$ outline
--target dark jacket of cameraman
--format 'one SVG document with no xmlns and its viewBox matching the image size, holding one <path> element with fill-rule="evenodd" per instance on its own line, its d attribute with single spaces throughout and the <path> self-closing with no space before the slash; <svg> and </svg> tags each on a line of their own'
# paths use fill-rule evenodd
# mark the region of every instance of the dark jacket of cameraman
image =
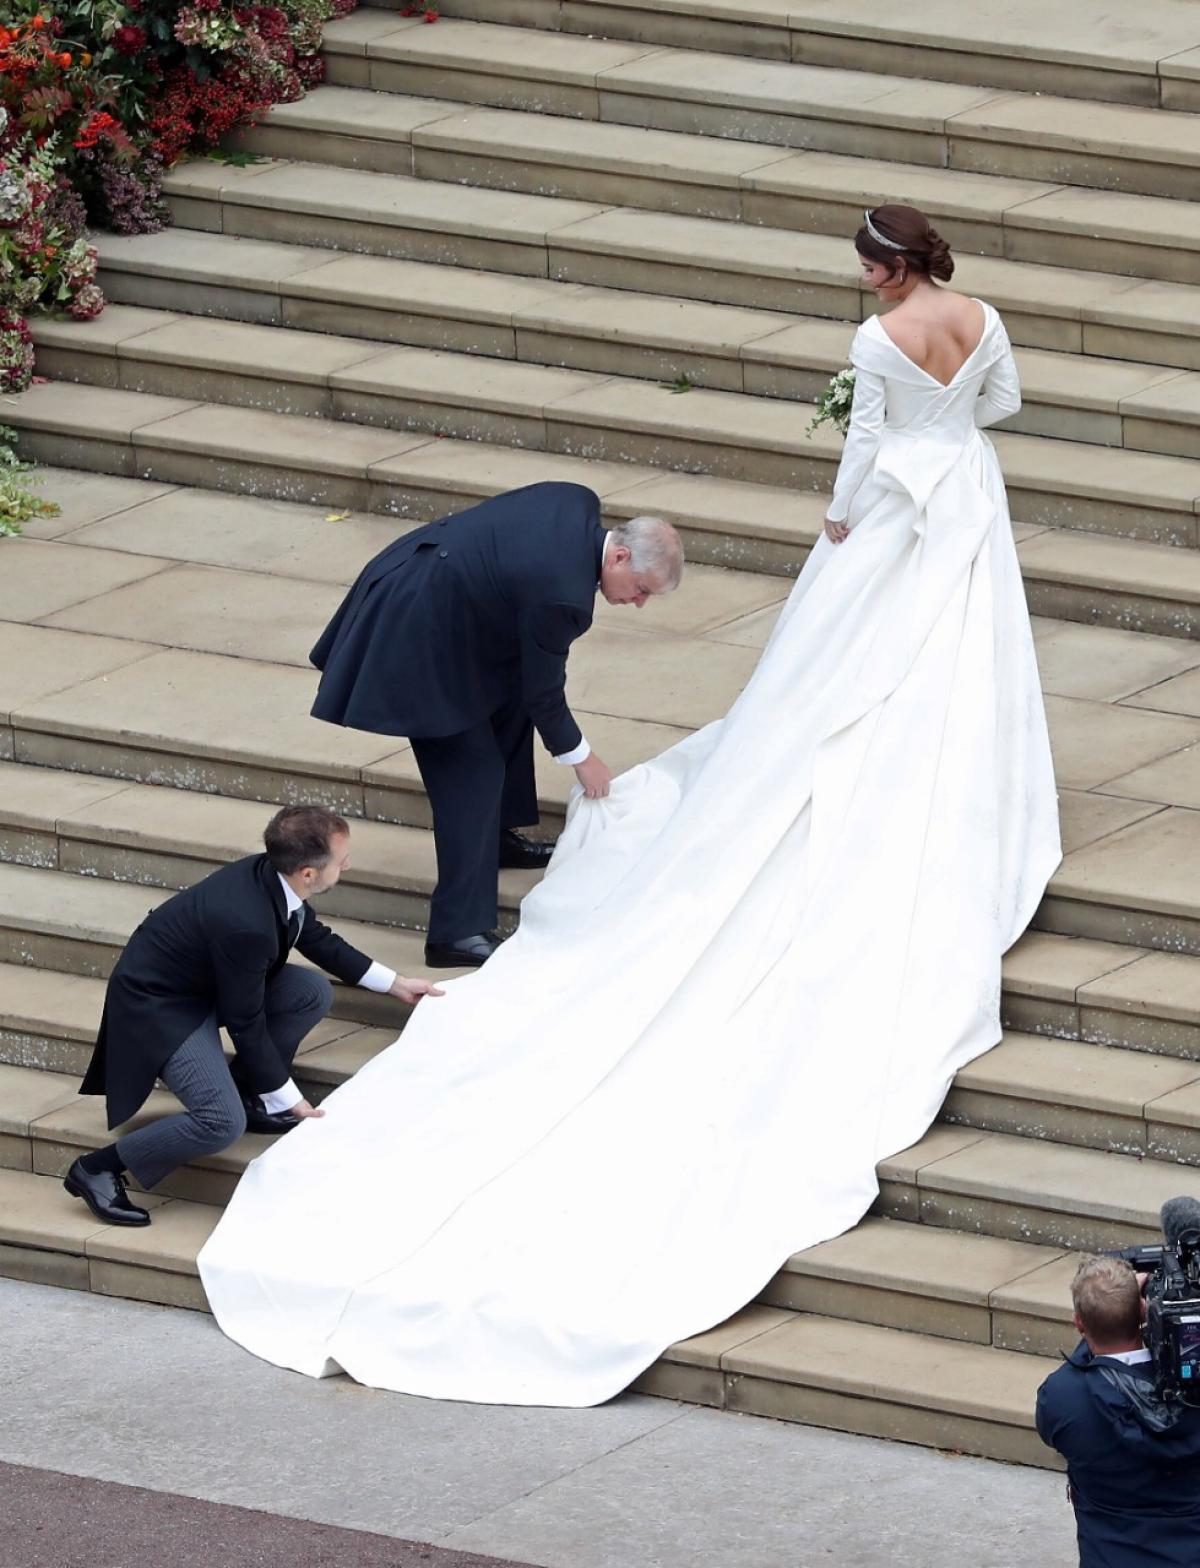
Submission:
<svg viewBox="0 0 1200 1568">
<path fill-rule="evenodd" d="M 1200 1409 L 1184 1408 L 1175 1423 L 1159 1430 L 1164 1407 L 1153 1399 L 1154 1367 L 1149 1361 L 1127 1365 L 1111 1357 L 1096 1357 L 1083 1341 L 1063 1364 L 1045 1380 L 1038 1393 L 1036 1420 L 1039 1436 L 1066 1458 L 1072 1500 L 1076 1514 L 1081 1568 L 1196 1568 L 1200 1563 Z"/>
</svg>

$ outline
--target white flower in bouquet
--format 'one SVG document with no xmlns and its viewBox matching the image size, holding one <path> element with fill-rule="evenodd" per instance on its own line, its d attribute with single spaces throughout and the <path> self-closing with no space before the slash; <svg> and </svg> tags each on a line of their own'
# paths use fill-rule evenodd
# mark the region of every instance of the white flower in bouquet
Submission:
<svg viewBox="0 0 1200 1568">
<path fill-rule="evenodd" d="M 849 427 L 855 383 L 855 371 L 850 366 L 834 375 L 816 402 L 814 416 L 807 427 L 807 434 L 811 435 L 823 424 L 832 423 L 844 437 Z"/>
</svg>

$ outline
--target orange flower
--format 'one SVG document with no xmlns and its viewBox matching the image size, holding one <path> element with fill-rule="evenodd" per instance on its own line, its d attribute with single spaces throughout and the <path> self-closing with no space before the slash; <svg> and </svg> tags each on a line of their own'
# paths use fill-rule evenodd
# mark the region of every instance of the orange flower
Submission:
<svg viewBox="0 0 1200 1568">
<path fill-rule="evenodd" d="M 72 57 L 69 53 L 63 52 L 58 57 L 58 62 L 62 69 L 70 69 L 72 65 Z"/>
<path fill-rule="evenodd" d="M 40 31 L 44 28 L 45 24 L 43 17 L 37 13 L 31 20 L 30 25 L 35 32 Z"/>
<path fill-rule="evenodd" d="M 90 67 L 93 62 L 93 57 L 91 53 L 85 52 L 81 57 L 80 62 L 83 67 Z"/>
</svg>

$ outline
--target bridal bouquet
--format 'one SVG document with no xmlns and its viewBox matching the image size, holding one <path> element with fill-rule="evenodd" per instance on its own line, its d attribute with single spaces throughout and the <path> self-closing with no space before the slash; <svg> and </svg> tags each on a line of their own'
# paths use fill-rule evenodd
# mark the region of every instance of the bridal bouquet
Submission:
<svg viewBox="0 0 1200 1568">
<path fill-rule="evenodd" d="M 847 367 L 834 375 L 816 402 L 814 416 L 807 427 L 807 434 L 811 435 L 823 424 L 832 423 L 844 437 L 849 427 L 855 382 L 854 368 Z"/>
</svg>

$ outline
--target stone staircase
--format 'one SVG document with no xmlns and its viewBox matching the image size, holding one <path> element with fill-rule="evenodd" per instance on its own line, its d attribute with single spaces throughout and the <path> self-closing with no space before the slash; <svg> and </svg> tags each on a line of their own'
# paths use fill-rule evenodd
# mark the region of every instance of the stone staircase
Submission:
<svg viewBox="0 0 1200 1568">
<path fill-rule="evenodd" d="M 1077 1251 L 1150 1236 L 1165 1197 L 1200 1190 L 1200 212 L 1200 11 L 1187 0 L 1148 0 L 1127 23 L 1091 1 L 935 0 L 901 23 L 861 0 L 453 0 L 436 28 L 370 7 L 327 29 L 328 85 L 237 137 L 235 162 L 197 161 L 168 178 L 177 227 L 162 236 L 99 239 L 109 310 L 94 324 L 39 323 L 40 385 L 0 408 L 64 509 L 0 550 L 0 1273 L 203 1309 L 194 1258 L 261 1137 L 180 1172 L 152 1197 L 154 1224 L 134 1234 L 97 1226 L 57 1180 L 72 1157 L 105 1138 L 99 1106 L 76 1095 L 112 962 L 149 905 L 255 844 L 271 802 L 319 798 L 353 816 L 354 865 L 323 907 L 355 943 L 406 972 L 421 970 L 420 929 L 434 869 L 426 801 L 407 745 L 314 723 L 306 649 L 362 563 L 404 526 L 538 478 L 578 478 L 599 491 L 610 521 L 653 510 L 681 526 L 693 565 L 684 592 L 635 616 L 605 607 L 571 659 L 571 699 L 605 760 L 626 768 L 724 711 L 749 674 L 793 576 L 818 533 L 839 442 L 803 433 L 816 396 L 874 301 L 860 291 L 849 243 L 864 204 L 908 198 L 929 210 L 957 249 L 960 285 L 998 305 L 1018 346 L 1027 404 L 998 439 L 1036 631 L 1062 795 L 1066 856 L 1030 932 L 1005 960 L 1003 1044 L 959 1074 L 938 1122 L 918 1145 L 883 1163 L 877 1212 L 848 1234 L 793 1258 L 736 1319 L 671 1349 L 638 1386 L 671 1397 L 1040 1464 L 1032 1394 L 1072 1335 L 1068 1287 Z M 296 1065 L 300 1083 L 319 1098 L 392 1040 L 405 1015 L 396 1002 L 345 988 Z M 565 806 L 565 772 L 539 758 L 539 787 L 551 831 Z M 502 918 L 512 924 L 529 877 L 505 873 Z"/>
</svg>

